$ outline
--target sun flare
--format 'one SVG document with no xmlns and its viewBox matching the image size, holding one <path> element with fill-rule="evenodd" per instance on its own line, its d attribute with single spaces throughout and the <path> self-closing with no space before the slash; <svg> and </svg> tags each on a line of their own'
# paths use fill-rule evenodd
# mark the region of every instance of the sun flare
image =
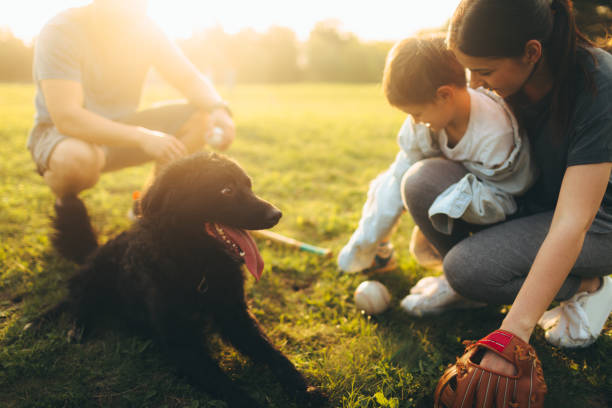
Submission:
<svg viewBox="0 0 612 408">
<path fill-rule="evenodd" d="M 240 0 L 230 0 L 215 2 L 204 2 L 200 0 L 149 0 L 149 14 L 172 38 L 187 38 L 195 31 L 220 25 L 228 33 L 234 33 L 249 27 L 261 32 L 272 26 L 281 26 L 291 28 L 301 40 L 305 40 L 313 26 L 319 21 L 331 19 L 338 21 L 341 29 L 355 34 L 363 40 L 395 40 L 412 34 L 419 29 L 441 26 L 451 15 L 459 0 L 438 0 L 430 2 L 411 0 L 400 2 L 392 0 L 380 0 L 375 3 L 362 1 L 338 0 L 331 2 L 327 0 L 312 0 L 308 2 L 291 2 L 276 0 L 261 0 L 257 2 L 247 2 Z M 45 22 L 63 9 L 85 5 L 92 0 L 57 0 L 51 1 L 23 0 L 19 2 L 0 2 L 0 28 L 8 28 L 18 37 L 28 42 L 35 37 Z"/>
</svg>

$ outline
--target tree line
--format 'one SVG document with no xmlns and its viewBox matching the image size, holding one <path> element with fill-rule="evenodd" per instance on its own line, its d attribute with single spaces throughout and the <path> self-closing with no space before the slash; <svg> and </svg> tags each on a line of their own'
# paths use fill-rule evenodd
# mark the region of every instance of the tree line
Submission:
<svg viewBox="0 0 612 408">
<path fill-rule="evenodd" d="M 235 34 L 227 33 L 219 26 L 194 33 L 190 38 L 179 41 L 179 45 L 196 66 L 216 82 L 225 84 L 257 82 L 266 83 L 309 81 L 338 82 L 375 82 L 380 81 L 387 53 L 393 44 L 389 42 L 366 42 L 359 39 L 356 35 L 342 31 L 337 21 L 330 20 L 317 23 L 305 42 L 300 42 L 292 30 L 284 27 L 273 27 L 262 33 L 247 29 Z M 0 30 L 0 81 L 32 81 L 31 71 L 33 55 L 33 48 L 14 36 L 7 30 Z M 579 28 L 591 38 L 612 48 L 612 7 L 607 0 L 574 0 Z M 446 27 L 439 27 L 441 32 Z"/>
<path fill-rule="evenodd" d="M 338 22 L 329 20 L 316 24 L 306 42 L 300 42 L 293 30 L 283 27 L 272 27 L 262 33 L 249 28 L 234 34 L 226 33 L 220 26 L 196 32 L 189 38 L 177 41 L 178 45 L 198 68 L 216 82 L 235 83 L 256 82 L 260 83 L 310 81 L 374 82 L 380 80 L 386 55 L 392 44 L 391 42 L 363 42 L 354 34 L 341 31 Z M 33 46 L 29 46 L 6 30 L 0 30 L 0 81 L 32 81 Z"/>
</svg>

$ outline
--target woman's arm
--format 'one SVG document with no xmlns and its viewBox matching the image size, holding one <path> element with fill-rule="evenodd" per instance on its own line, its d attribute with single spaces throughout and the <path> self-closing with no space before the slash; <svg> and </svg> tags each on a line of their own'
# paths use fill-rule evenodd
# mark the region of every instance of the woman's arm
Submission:
<svg viewBox="0 0 612 408">
<path fill-rule="evenodd" d="M 535 259 L 530 271 L 509 312 L 502 324 L 502 328 L 514 333 L 527 342 L 538 320 L 554 299 L 580 254 L 585 237 L 599 208 L 609 181 L 612 163 L 595 164 L 572 166 L 567 169 L 563 180 L 557 205 L 553 217 L 550 229 Z"/>
<path fill-rule="evenodd" d="M 568 167 L 564 176 L 557 205 L 554 213 L 550 229 L 540 248 L 528 275 L 515 300 L 510 311 L 502 323 L 501 328 L 511 332 L 528 342 L 536 323 L 554 299 L 580 254 L 585 237 L 598 210 L 609 181 L 612 163 L 600 163 Z M 488 353 L 482 361 L 481 365 L 510 375 L 514 369 L 509 363 L 492 353 Z"/>
</svg>

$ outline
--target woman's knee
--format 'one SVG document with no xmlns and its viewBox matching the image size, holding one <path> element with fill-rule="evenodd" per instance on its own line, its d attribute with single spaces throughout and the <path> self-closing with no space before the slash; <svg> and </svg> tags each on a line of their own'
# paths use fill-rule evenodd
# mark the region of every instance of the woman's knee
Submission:
<svg viewBox="0 0 612 408">
<path fill-rule="evenodd" d="M 459 294 L 467 298 L 475 300 L 482 300 L 480 294 L 485 279 L 478 279 L 482 274 L 479 267 L 481 263 L 477 260 L 478 256 L 466 245 L 462 245 L 463 241 L 453 247 L 444 257 L 443 266 L 444 273 L 447 280 L 451 287 Z"/>
<path fill-rule="evenodd" d="M 57 193 L 76 193 L 84 189 L 94 186 L 98 180 L 105 161 L 105 157 L 104 153 L 100 147 L 75 139 L 66 139 L 57 145 L 49 159 L 49 169 L 45 174 L 45 179 Z"/>
</svg>

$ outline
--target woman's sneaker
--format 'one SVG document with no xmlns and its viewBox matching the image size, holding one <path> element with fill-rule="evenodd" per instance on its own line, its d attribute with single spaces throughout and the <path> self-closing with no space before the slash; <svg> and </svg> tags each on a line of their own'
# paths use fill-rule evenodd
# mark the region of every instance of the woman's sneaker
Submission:
<svg viewBox="0 0 612 408">
<path fill-rule="evenodd" d="M 387 272 L 393 270 L 397 268 L 397 262 L 394 253 L 394 249 L 393 245 L 389 242 L 384 242 L 379 244 L 377 250 L 376 255 L 371 266 L 361 271 L 363 273 L 378 273 Z"/>
<path fill-rule="evenodd" d="M 576 294 L 568 300 L 560 303 L 560 305 L 544 313 L 538 322 L 539 326 L 545 330 L 545 337 L 548 342 L 558 347 L 573 348 L 587 347 L 595 342 L 602 330 L 612 309 L 612 279 L 608 276 L 602 278 L 602 283 L 599 289 L 593 293 L 581 292 Z"/>
<path fill-rule="evenodd" d="M 441 313 L 447 310 L 456 309 L 476 308 L 485 306 L 487 304 L 470 300 L 460 295 L 454 291 L 446 279 L 444 275 L 439 276 L 432 276 L 423 278 L 411 289 L 409 294 L 401 301 L 400 306 L 409 314 L 413 316 L 420 317 L 427 315 L 432 315 Z"/>
</svg>

